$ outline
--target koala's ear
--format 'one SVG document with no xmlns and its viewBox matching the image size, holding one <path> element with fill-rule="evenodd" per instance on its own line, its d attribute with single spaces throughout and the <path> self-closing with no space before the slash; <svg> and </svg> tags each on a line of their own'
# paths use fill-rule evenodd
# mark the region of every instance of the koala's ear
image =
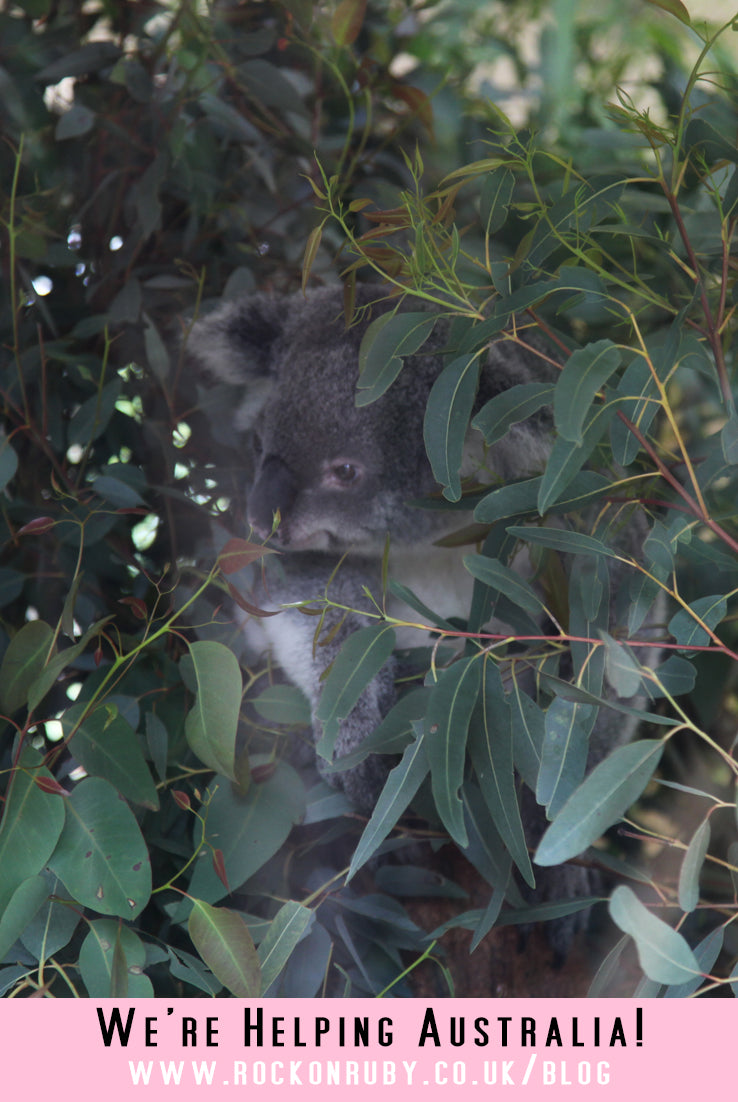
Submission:
<svg viewBox="0 0 738 1102">
<path fill-rule="evenodd" d="M 187 340 L 187 356 L 199 370 L 216 379 L 236 384 L 248 382 L 269 375 L 273 358 L 273 346 L 282 333 L 287 313 L 283 299 L 262 295 L 256 295 L 231 303 L 225 303 L 195 323 Z"/>
</svg>

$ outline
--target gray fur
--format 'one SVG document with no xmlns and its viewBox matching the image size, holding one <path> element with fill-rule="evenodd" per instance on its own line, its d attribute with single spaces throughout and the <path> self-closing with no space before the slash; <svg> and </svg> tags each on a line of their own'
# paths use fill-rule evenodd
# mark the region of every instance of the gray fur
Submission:
<svg viewBox="0 0 738 1102">
<path fill-rule="evenodd" d="M 257 539 L 269 538 L 277 510 L 282 518 L 272 544 L 281 550 L 278 576 L 269 577 L 267 599 L 276 607 L 321 596 L 330 582 L 330 598 L 351 611 L 329 610 L 322 625 L 326 644 L 315 647 L 316 620 L 291 609 L 260 622 L 273 655 L 288 677 L 307 694 L 315 717 L 325 670 L 334 660 L 348 634 L 369 622 L 365 614 L 374 609 L 365 591 L 380 595 L 381 561 L 388 534 L 391 542 L 390 575 L 407 586 L 443 617 L 467 614 L 472 583 L 460 560 L 469 547 L 450 552 L 433 546 L 435 540 L 471 519 L 462 513 L 418 509 L 408 503 L 437 491 L 423 443 L 423 420 L 428 394 L 443 365 L 450 331 L 441 319 L 421 353 L 407 358 L 400 377 L 380 400 L 361 408 L 355 405 L 359 347 L 370 316 L 346 329 L 340 291 L 329 290 L 277 299 L 259 296 L 222 306 L 194 326 L 187 350 L 211 375 L 244 388 L 233 418 L 259 440 L 253 484 L 247 494 L 248 520 Z M 540 473 L 548 454 L 550 423 L 546 413 L 517 426 L 488 452 L 476 448 L 481 481 L 507 480 Z M 490 347 L 480 380 L 478 405 L 514 384 L 547 376 L 546 359 L 504 340 Z M 342 724 L 336 745 L 337 758 L 355 749 L 376 727 L 395 700 L 395 665 L 389 661 Z M 371 811 L 386 774 L 382 761 L 372 756 L 355 769 L 327 774 L 365 813 Z M 586 891 L 585 872 L 554 870 L 538 896 L 559 896 L 570 889 L 572 875 Z M 618 735 L 616 724 L 605 722 L 595 733 L 591 766 Z M 523 809 L 532 840 L 541 835 L 543 814 L 528 797 Z M 376 301 L 382 288 L 368 288 L 359 292 L 359 303 L 373 302 L 371 318 L 396 304 Z M 527 556 L 522 555 L 515 567 L 526 573 Z M 416 632 L 401 645 L 422 643 Z M 572 932 L 559 930 L 562 949 Z"/>
<path fill-rule="evenodd" d="M 314 647 L 315 620 L 290 610 L 260 623 L 273 655 L 288 677 L 306 692 L 315 713 L 320 697 L 321 675 L 333 661 L 348 633 L 369 622 L 360 612 L 372 608 L 364 589 L 379 595 L 381 558 L 388 534 L 391 542 L 390 573 L 444 617 L 466 613 L 473 583 L 461 563 L 462 552 L 443 552 L 432 543 L 472 518 L 464 514 L 418 509 L 408 503 L 438 490 L 423 445 L 423 420 L 428 394 L 443 365 L 441 353 L 448 341 L 448 328 L 441 319 L 419 354 L 407 358 L 403 371 L 387 393 L 369 406 L 355 406 L 359 346 L 370 320 L 397 304 L 380 300 L 381 288 L 359 289 L 358 304 L 372 303 L 371 312 L 347 329 L 340 292 L 330 288 L 309 295 L 279 298 L 257 295 L 222 306 L 193 327 L 187 353 L 216 378 L 244 386 L 234 420 L 258 439 L 254 481 L 247 495 L 249 522 L 257 539 L 269 537 L 277 509 L 282 519 L 271 544 L 282 550 L 279 578 L 269 578 L 269 597 L 275 607 L 322 595 L 341 555 L 349 554 L 330 583 L 330 598 L 355 612 L 328 612 L 322 629 L 326 637 L 341 623 L 328 645 Z M 537 419 L 517 427 L 475 462 L 484 466 L 483 478 L 503 480 L 539 472 L 548 451 L 547 423 Z M 337 758 L 354 749 L 375 728 L 395 698 L 391 661 L 344 721 L 336 745 Z M 492 346 L 480 385 L 479 404 L 512 385 L 541 376 L 542 364 L 536 355 L 524 355 L 513 345 Z M 371 758 L 357 769 L 328 775 L 363 811 L 371 811 L 383 776 L 379 761 Z M 348 465 L 358 473 L 353 481 L 342 482 L 340 471 Z M 405 646 L 420 642 L 415 632 L 400 640 Z M 391 611 L 409 613 L 404 605 Z"/>
</svg>

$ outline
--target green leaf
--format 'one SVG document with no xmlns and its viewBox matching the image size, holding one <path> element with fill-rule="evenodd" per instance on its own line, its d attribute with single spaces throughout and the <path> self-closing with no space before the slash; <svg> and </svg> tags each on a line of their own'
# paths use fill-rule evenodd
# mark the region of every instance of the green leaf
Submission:
<svg viewBox="0 0 738 1102">
<path fill-rule="evenodd" d="M 96 119 L 95 113 L 83 104 L 75 103 L 61 115 L 54 131 L 55 140 L 61 141 L 80 137 L 88 133 L 93 129 Z"/>
<path fill-rule="evenodd" d="M 554 442 L 541 483 L 538 502 L 538 512 L 542 515 L 555 503 L 567 489 L 575 476 L 586 462 L 606 431 L 615 411 L 615 407 L 612 403 L 605 406 L 597 406 L 581 435 L 581 443 L 573 443 L 560 435 Z"/>
<path fill-rule="evenodd" d="M 468 555 L 463 558 L 464 565 L 471 575 L 484 584 L 503 594 L 514 603 L 535 616 L 539 615 L 544 608 L 543 602 L 524 578 L 510 568 L 496 560 L 482 555 Z"/>
<path fill-rule="evenodd" d="M 471 425 L 483 434 L 486 444 L 491 445 L 503 438 L 512 426 L 530 417 L 543 407 L 551 403 L 554 395 L 554 385 L 545 383 L 534 382 L 512 386 L 489 400 L 475 416 Z"/>
<path fill-rule="evenodd" d="M 102 703 L 83 720 L 71 738 L 72 752 L 88 774 L 104 778 L 126 798 L 156 811 L 159 806 L 158 794 L 138 738 L 131 726 L 121 715 L 111 715 Z M 79 701 L 62 716 L 64 736 L 68 739 L 87 705 Z"/>
<path fill-rule="evenodd" d="M 647 0 L 647 2 L 668 12 L 687 25 L 691 25 L 691 18 L 687 9 L 681 2 L 681 0 Z"/>
<path fill-rule="evenodd" d="M 534 858 L 538 865 L 556 865 L 576 856 L 594 842 L 624 814 L 645 789 L 660 761 L 664 744 L 659 740 L 642 740 L 618 748 L 603 761 L 599 763 L 573 793 L 544 834 Z"/>
<path fill-rule="evenodd" d="M 76 443 L 81 446 L 88 446 L 104 433 L 115 410 L 115 404 L 120 396 L 122 385 L 122 379 L 115 379 L 85 401 L 70 419 L 68 426 L 68 444 Z"/>
<path fill-rule="evenodd" d="M 84 634 L 78 642 L 51 657 L 34 679 L 28 690 L 28 702 L 29 710 L 34 711 L 58 680 L 61 673 L 66 669 L 70 668 L 84 651 L 93 637 L 98 634 L 102 626 L 107 622 L 107 618 L 93 624 Z"/>
<path fill-rule="evenodd" d="M 148 977 L 143 974 L 143 969 L 146 964 L 146 949 L 142 941 L 132 929 L 110 919 L 100 919 L 89 923 L 89 933 L 80 947 L 79 960 L 80 973 L 90 998 L 124 997 L 129 998 L 151 998 L 154 994 L 153 985 Z"/>
<path fill-rule="evenodd" d="M 431 771 L 432 789 L 437 811 L 452 838 L 462 847 L 467 846 L 467 835 L 463 817 L 463 806 L 459 793 L 463 780 L 466 744 L 471 717 L 477 698 L 480 680 L 480 665 L 478 659 L 474 656 L 458 661 L 442 673 L 431 695 L 425 720 L 425 747 Z"/>
<path fill-rule="evenodd" d="M 205 837 L 209 845 L 222 851 L 229 887 L 233 890 L 238 888 L 276 853 L 286 840 L 294 824 L 302 819 L 305 803 L 304 788 L 296 772 L 284 762 L 278 762 L 272 775 L 262 782 L 252 783 L 246 795 L 215 777 L 206 791 L 203 803 L 207 813 Z M 198 858 L 189 888 L 191 895 L 214 902 L 228 894 L 224 885 L 213 869 L 210 850 L 205 847 Z M 269 762 L 268 758 L 257 756 L 251 759 L 252 767 Z M 193 828 L 198 842 L 201 829 L 199 823 Z"/>
<path fill-rule="evenodd" d="M 34 620 L 25 624 L 12 638 L 5 653 L 0 670 L 0 708 L 7 714 L 13 714 L 27 702 L 29 691 L 33 683 L 41 673 L 47 660 L 53 652 L 54 634 L 50 626 L 41 620 Z"/>
<path fill-rule="evenodd" d="M 317 718 L 323 725 L 323 734 L 316 747 L 317 752 L 328 761 L 332 760 L 334 743 L 341 721 L 350 714 L 365 689 L 390 657 L 395 644 L 395 634 L 393 629 L 384 624 L 373 624 L 359 629 L 348 637 L 336 658 L 325 681 L 316 713 Z"/>
<path fill-rule="evenodd" d="M 646 976 L 657 983 L 668 984 L 679 984 L 691 981 L 701 970 L 694 954 L 681 934 L 648 910 L 631 889 L 625 886 L 618 886 L 610 899 L 610 914 L 617 926 L 632 936 L 635 942 L 641 967 Z"/>
<path fill-rule="evenodd" d="M 284 684 L 275 684 L 262 691 L 258 696 L 249 699 L 261 716 L 270 722 L 288 725 L 310 725 L 311 718 L 309 702 L 303 693 L 295 686 Z"/>
<path fill-rule="evenodd" d="M 504 225 L 512 198 L 515 185 L 515 175 L 505 166 L 499 166 L 488 173 L 483 179 L 480 193 L 479 212 L 480 220 L 486 235 L 493 235 Z"/>
<path fill-rule="evenodd" d="M 620 410 L 645 436 L 660 407 L 658 388 L 648 363 L 643 356 L 638 356 L 626 369 L 617 389 Z M 614 417 L 609 431 L 614 460 L 623 467 L 628 466 L 635 458 L 641 446 L 637 438 L 620 417 Z"/>
<path fill-rule="evenodd" d="M 621 363 L 620 350 L 610 340 L 601 340 L 574 352 L 567 361 L 556 384 L 553 404 L 555 424 L 561 437 L 579 446 L 584 446 L 584 424 L 598 391 Z"/>
<path fill-rule="evenodd" d="M 675 697 L 692 692 L 695 686 L 697 675 L 697 671 L 690 661 L 678 655 L 672 654 L 665 662 L 655 668 L 653 672 L 655 682 L 649 680 L 647 687 L 652 698 L 667 693 L 671 696 Z"/>
<path fill-rule="evenodd" d="M 5 488 L 15 475 L 18 467 L 18 456 L 4 432 L 0 432 L 0 491 L 4 490 Z"/>
<path fill-rule="evenodd" d="M 605 666 L 607 678 L 618 696 L 626 699 L 636 694 L 640 688 L 643 676 L 641 668 L 634 658 L 629 648 L 613 639 L 608 633 L 600 629 L 599 634 L 605 644 Z"/>
<path fill-rule="evenodd" d="M 722 949 L 725 935 L 725 927 L 719 926 L 694 947 L 694 954 L 702 974 L 708 975 L 716 962 Z M 669 986 L 663 993 L 663 998 L 688 998 L 698 989 L 703 982 L 703 975 L 699 975 L 686 983 Z"/>
<path fill-rule="evenodd" d="M 91 777 L 80 781 L 65 802 L 66 821 L 57 845 L 49 861 L 50 866 L 74 898 L 82 904 L 100 913 L 132 920 L 141 913 L 151 894 L 151 871 L 148 851 L 136 819 L 123 799 L 107 781 Z"/>
<path fill-rule="evenodd" d="M 698 646 L 707 646 L 710 642 L 710 636 L 705 628 L 713 629 L 725 618 L 727 611 L 727 600 L 722 594 L 700 597 L 691 603 L 687 609 L 680 609 L 668 623 L 668 629 L 677 642 L 685 647 Z"/>
<path fill-rule="evenodd" d="M 416 352 L 427 340 L 436 322 L 436 316 L 427 312 L 403 312 L 398 314 L 385 313 L 372 321 L 365 332 L 359 351 L 359 375 L 357 386 L 360 392 L 356 398 L 356 406 L 364 406 L 373 402 L 383 394 L 395 380 L 402 368 L 403 358 Z"/>
<path fill-rule="evenodd" d="M 235 747 L 243 688 L 240 668 L 233 652 L 221 643 L 209 640 L 189 643 L 189 651 L 197 694 L 195 704 L 185 719 L 185 734 L 190 747 L 202 762 L 217 773 L 235 780 Z"/>
<path fill-rule="evenodd" d="M 337 45 L 345 47 L 355 42 L 363 24 L 366 11 L 367 0 L 340 0 L 336 7 L 331 20 L 331 30 Z"/>
<path fill-rule="evenodd" d="M 22 944 L 37 960 L 48 959 L 69 943 L 80 920 L 79 908 L 71 899 L 58 878 L 46 868 L 42 873 L 47 885 L 47 901 L 26 926 L 21 935 Z"/>
<path fill-rule="evenodd" d="M 48 898 L 48 886 L 44 876 L 36 875 L 21 882 L 12 895 L 0 919 L 0 960 L 4 959 L 12 946 L 21 936 Z"/>
<path fill-rule="evenodd" d="M 542 477 L 502 485 L 484 497 L 475 508 L 474 517 L 479 523 L 494 524 L 499 520 L 514 516 L 536 513 Z M 549 514 L 563 513 L 584 507 L 609 491 L 612 485 L 610 481 L 598 472 L 584 471 L 575 476 L 564 495 L 549 510 Z"/>
<path fill-rule="evenodd" d="M 678 894 L 679 904 L 683 911 L 688 913 L 693 911 L 699 903 L 699 880 L 709 846 L 711 836 L 710 821 L 706 819 L 700 824 L 692 838 L 685 853 L 680 872 L 678 886 Z"/>
<path fill-rule="evenodd" d="M 582 533 L 550 528 L 530 527 L 512 527 L 506 528 L 509 534 L 526 542 L 536 543 L 562 552 L 576 554 L 592 554 L 615 559 L 620 557 L 618 553 L 597 539 Z"/>
<path fill-rule="evenodd" d="M 347 883 L 376 851 L 398 821 L 416 794 L 429 769 L 423 738 L 419 738 L 405 748 L 401 761 L 391 771 L 353 854 L 347 878 Z"/>
<path fill-rule="evenodd" d="M 241 915 L 229 909 L 213 907 L 198 898 L 192 900 L 193 905 L 188 922 L 188 930 L 193 943 L 204 962 L 223 985 L 237 998 L 257 998 L 261 993 L 261 975 L 259 959 L 249 929 Z"/>
<path fill-rule="evenodd" d="M 13 772 L 6 798 L 0 830 L 0 913 L 3 912 L 15 890 L 26 880 L 41 872 L 52 853 L 61 834 L 65 819 L 64 798 L 42 791 L 35 782 L 36 777 L 53 782 L 52 774 L 42 765 L 42 756 L 30 746 L 25 746 Z"/>
<path fill-rule="evenodd" d="M 314 911 L 291 899 L 282 906 L 271 921 L 268 931 L 260 943 L 258 948 L 261 976 L 261 989 L 260 994 L 264 995 L 279 976 L 297 945 L 314 922 L 315 915 Z"/>
<path fill-rule="evenodd" d="M 462 356 L 454 360 L 445 367 L 433 385 L 427 403 L 424 421 L 424 441 L 435 479 L 444 487 L 443 494 L 448 500 L 457 501 L 461 498 L 461 470 L 467 431 L 476 394 L 480 369 L 480 359 L 476 354 L 472 356 Z"/>
<path fill-rule="evenodd" d="M 499 671 L 491 660 L 486 660 L 482 682 L 480 704 L 470 728 L 469 749 L 481 790 L 497 829 L 521 874 L 531 887 L 535 887 L 535 879 L 530 861 L 519 808 L 513 758 L 512 726 L 510 708 L 503 689 Z"/>
<path fill-rule="evenodd" d="M 546 806 L 549 817 L 554 817 L 584 776 L 589 743 L 589 737 L 597 712 L 591 707 L 557 697 L 549 705 L 545 715 L 545 732 L 541 753 L 541 763 L 536 786 L 536 798 L 538 803 Z"/>
<path fill-rule="evenodd" d="M 513 678 L 513 685 L 509 696 L 513 745 L 513 754 L 515 765 L 521 776 L 530 789 L 534 792 L 540 768 L 542 748 L 545 735 L 545 713 L 521 688 L 517 680 Z"/>
</svg>

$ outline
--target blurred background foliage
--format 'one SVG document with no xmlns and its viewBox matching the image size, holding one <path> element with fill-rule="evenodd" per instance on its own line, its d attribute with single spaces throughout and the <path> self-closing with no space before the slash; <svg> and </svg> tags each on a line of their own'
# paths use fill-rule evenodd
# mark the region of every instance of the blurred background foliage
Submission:
<svg viewBox="0 0 738 1102">
<path fill-rule="evenodd" d="M 679 0 L 426 2 L 264 0 L 141 2 L 21 0 L 0 5 L 0 220 L 2 227 L 0 507 L 0 646 L 5 653 L 0 680 L 0 781 L 4 794 L 0 841 L 0 985 L 6 994 L 170 995 L 229 991 L 236 994 L 410 993 L 405 967 L 428 952 L 428 938 L 398 896 L 436 892 L 464 910 L 463 891 L 448 880 L 383 868 L 376 884 L 341 886 L 341 868 L 326 859 L 335 842 L 362 828 L 320 785 L 310 791 L 282 754 L 288 733 L 305 721 L 303 703 L 264 671 L 244 670 L 244 689 L 258 704 L 241 707 L 240 680 L 216 647 L 238 638 L 229 621 L 229 567 L 214 559 L 210 538 L 245 537 L 241 493 L 246 476 L 225 390 L 204 391 L 185 373 L 181 346 L 196 312 L 224 295 L 300 288 L 308 241 L 311 282 L 336 281 L 347 236 L 368 229 L 360 213 L 326 222 L 318 242 L 321 175 L 337 178 L 331 195 L 346 211 L 357 198 L 390 209 L 414 186 L 418 149 L 428 187 L 485 155 L 505 118 L 552 153 L 561 171 L 629 170 L 648 154 L 648 142 L 633 140 L 633 117 L 666 127 L 679 109 L 716 5 L 689 20 Z M 710 54 L 716 92 L 705 82 L 692 91 L 707 128 L 692 134 L 710 162 L 735 163 L 719 143 L 736 148 L 736 48 L 729 30 Z M 731 743 L 736 710 L 733 664 L 722 653 L 703 661 L 691 706 L 719 741 Z M 696 440 L 723 408 L 695 370 L 674 383 L 673 406 Z M 79 856 L 95 830 L 105 830 L 110 854 L 89 870 Z M 456 197 L 455 223 L 467 227 L 478 221 L 477 194 L 467 188 Z M 637 258 L 645 281 L 663 278 L 663 256 L 650 245 Z M 512 254 L 525 228 L 517 210 L 500 228 Z M 443 992 L 454 982 L 436 947 L 436 976 Z M 585 311 L 578 323 L 595 331 L 608 320 Z M 238 968 L 213 943 L 238 945 Z M 246 750 L 234 735 L 239 711 L 246 720 Z M 237 910 L 220 906 L 228 888 L 235 890 Z M 730 495 L 721 505 L 726 524 L 735 519 Z M 700 198 L 698 173 L 683 184 Z M 184 889 L 200 900 L 193 909 L 181 901 Z"/>
</svg>

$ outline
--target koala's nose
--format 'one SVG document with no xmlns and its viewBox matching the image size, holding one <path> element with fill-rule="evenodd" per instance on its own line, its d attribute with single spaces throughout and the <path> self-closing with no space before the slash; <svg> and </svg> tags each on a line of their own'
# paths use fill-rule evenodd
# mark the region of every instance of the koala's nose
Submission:
<svg viewBox="0 0 738 1102">
<path fill-rule="evenodd" d="M 266 539 L 272 531 L 274 514 L 279 511 L 281 518 L 280 531 L 284 538 L 292 506 L 297 496 L 298 484 L 297 478 L 280 457 L 268 454 L 262 461 L 255 481 L 247 499 L 247 519 L 255 534 L 260 538 Z"/>
</svg>

